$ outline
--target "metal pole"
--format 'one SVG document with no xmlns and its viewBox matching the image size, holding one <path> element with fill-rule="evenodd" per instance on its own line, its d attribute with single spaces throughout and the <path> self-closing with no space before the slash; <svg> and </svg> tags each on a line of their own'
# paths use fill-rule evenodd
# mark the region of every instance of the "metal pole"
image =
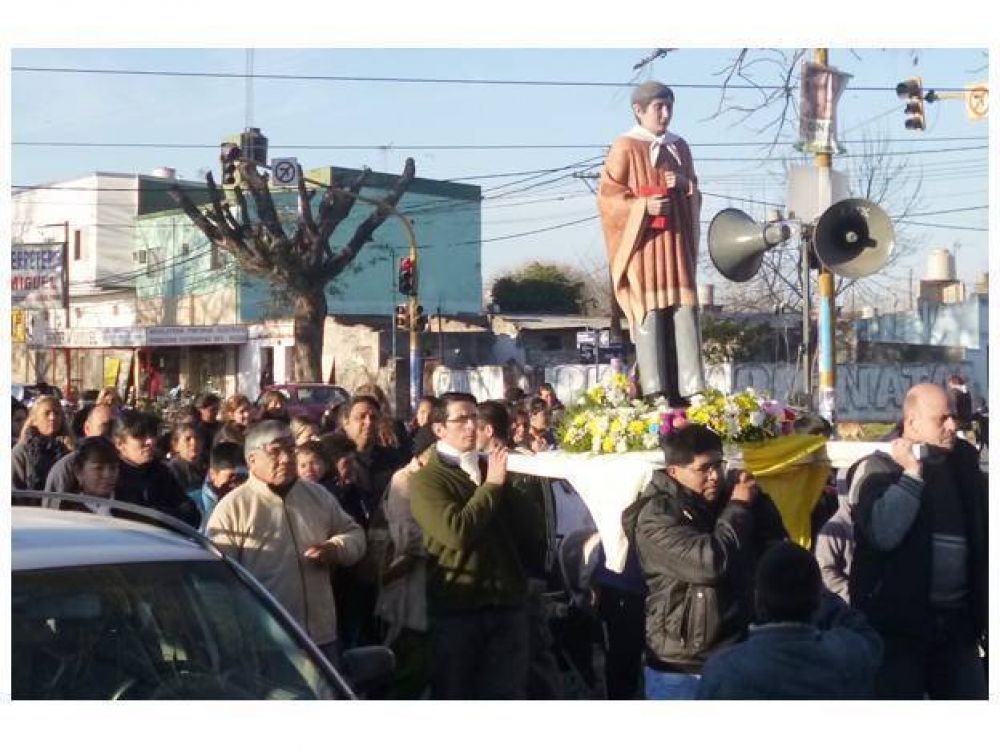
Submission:
<svg viewBox="0 0 1000 750">
<path fill-rule="evenodd" d="M 834 323 L 834 306 L 835 296 L 833 275 L 828 268 L 822 266 L 818 278 L 819 304 L 819 379 L 818 412 L 833 425 L 836 421 L 836 375 Z M 832 161 L 832 153 L 816 153 L 815 164 L 821 174 L 825 171 L 828 180 Z M 827 48 L 816 48 L 814 61 L 819 65 L 828 66 Z"/>
<path fill-rule="evenodd" d="M 69 222 L 65 221 L 63 225 L 64 229 L 63 270 L 63 297 L 65 340 L 63 352 L 65 368 L 65 386 L 63 390 L 64 397 L 68 399 L 70 394 L 71 380 L 71 351 L 68 345 L 70 338 L 69 332 L 70 324 L 69 266 L 70 236 Z"/>
<path fill-rule="evenodd" d="M 800 268 L 802 292 L 802 339 L 800 347 L 802 353 L 803 387 L 808 408 L 813 408 L 812 391 L 812 373 L 810 353 L 811 343 L 811 299 L 809 257 L 812 252 L 811 239 L 802 242 L 800 249 Z"/>
<path fill-rule="evenodd" d="M 397 334 L 395 317 L 396 309 L 396 262 L 395 247 L 390 245 L 391 261 L 390 273 L 391 307 L 390 317 L 391 345 L 391 353 L 392 354 L 394 372 L 397 364 Z"/>
</svg>

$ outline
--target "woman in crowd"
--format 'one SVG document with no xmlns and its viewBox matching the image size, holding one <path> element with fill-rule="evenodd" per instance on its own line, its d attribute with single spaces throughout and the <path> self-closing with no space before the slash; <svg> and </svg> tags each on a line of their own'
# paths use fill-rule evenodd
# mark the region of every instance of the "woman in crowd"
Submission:
<svg viewBox="0 0 1000 750">
<path fill-rule="evenodd" d="M 528 438 L 528 447 L 535 453 L 554 449 L 556 445 L 556 438 L 551 426 L 551 417 L 548 406 L 544 399 L 537 397 L 531 400 L 529 407 L 530 428 Z"/>
<path fill-rule="evenodd" d="M 201 459 L 201 439 L 196 425 L 189 422 L 181 421 L 176 423 L 171 433 L 170 456 L 167 466 L 187 495 L 196 501 L 200 497 L 207 470 Z"/>
<path fill-rule="evenodd" d="M 384 391 L 376 383 L 367 383 L 360 386 L 354 391 L 353 396 L 368 396 L 375 399 L 379 404 L 381 418 L 377 428 L 376 444 L 391 450 L 400 455 L 399 465 L 404 464 L 410 455 L 410 437 L 407 429 L 403 422 L 393 417 L 393 410 Z"/>
<path fill-rule="evenodd" d="M 407 425 L 408 432 L 411 442 L 419 429 L 424 426 L 429 424 L 430 416 L 434 407 L 439 400 L 431 395 L 424 395 L 419 401 L 413 417 Z"/>
<path fill-rule="evenodd" d="M 48 473 L 55 463 L 73 449 L 74 441 L 71 435 L 59 400 L 53 396 L 44 396 L 36 400 L 29 411 L 18 441 L 11 452 L 12 484 L 15 489 L 43 490 Z"/>
<path fill-rule="evenodd" d="M 290 416 L 287 407 L 287 398 L 282 392 L 275 390 L 264 392 L 261 402 L 261 408 L 258 417 L 258 421 L 271 420 L 278 420 L 289 424 Z"/>
<path fill-rule="evenodd" d="M 243 446 L 246 431 L 251 422 L 252 406 L 250 401 L 245 395 L 238 393 L 227 398 L 223 405 L 222 415 L 223 425 L 216 434 L 215 441 L 216 445 L 222 442 L 232 442 Z"/>
</svg>

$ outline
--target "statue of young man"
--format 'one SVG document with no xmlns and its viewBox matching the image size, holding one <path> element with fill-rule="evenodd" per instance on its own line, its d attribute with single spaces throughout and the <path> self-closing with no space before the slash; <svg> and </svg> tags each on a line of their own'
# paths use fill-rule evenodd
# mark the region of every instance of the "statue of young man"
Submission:
<svg viewBox="0 0 1000 750">
<path fill-rule="evenodd" d="M 631 100 L 637 125 L 614 140 L 601 173 L 598 201 L 615 295 L 629 323 L 636 346 L 641 388 L 645 398 L 666 400 L 672 405 L 686 405 L 686 398 L 704 389 L 696 280 L 696 263 L 699 239 L 701 199 L 690 148 L 683 139 L 667 130 L 673 113 L 674 95 L 669 86 L 651 80 L 633 89 Z"/>
</svg>

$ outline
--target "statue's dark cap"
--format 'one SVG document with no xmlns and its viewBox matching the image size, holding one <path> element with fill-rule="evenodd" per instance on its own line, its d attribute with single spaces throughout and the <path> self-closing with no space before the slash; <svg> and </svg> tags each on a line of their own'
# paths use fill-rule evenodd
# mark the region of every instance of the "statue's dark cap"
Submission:
<svg viewBox="0 0 1000 750">
<path fill-rule="evenodd" d="M 646 81 L 633 89 L 630 101 L 634 104 L 638 103 L 644 106 L 654 99 L 661 98 L 673 101 L 674 95 L 671 89 L 664 84 L 657 81 Z"/>
</svg>

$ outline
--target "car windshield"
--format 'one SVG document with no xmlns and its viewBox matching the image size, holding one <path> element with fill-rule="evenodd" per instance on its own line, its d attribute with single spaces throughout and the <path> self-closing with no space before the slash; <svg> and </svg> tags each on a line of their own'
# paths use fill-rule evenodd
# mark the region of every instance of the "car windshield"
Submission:
<svg viewBox="0 0 1000 750">
<path fill-rule="evenodd" d="M 298 398 L 301 403 L 324 404 L 335 403 L 343 400 L 340 393 L 336 388 L 328 387 L 306 387 L 298 389 Z"/>
<path fill-rule="evenodd" d="M 337 686 L 264 603 L 225 564 L 216 560 L 91 566 L 14 572 L 12 579 L 12 697 L 20 699 L 313 699 L 338 697 Z"/>
</svg>

